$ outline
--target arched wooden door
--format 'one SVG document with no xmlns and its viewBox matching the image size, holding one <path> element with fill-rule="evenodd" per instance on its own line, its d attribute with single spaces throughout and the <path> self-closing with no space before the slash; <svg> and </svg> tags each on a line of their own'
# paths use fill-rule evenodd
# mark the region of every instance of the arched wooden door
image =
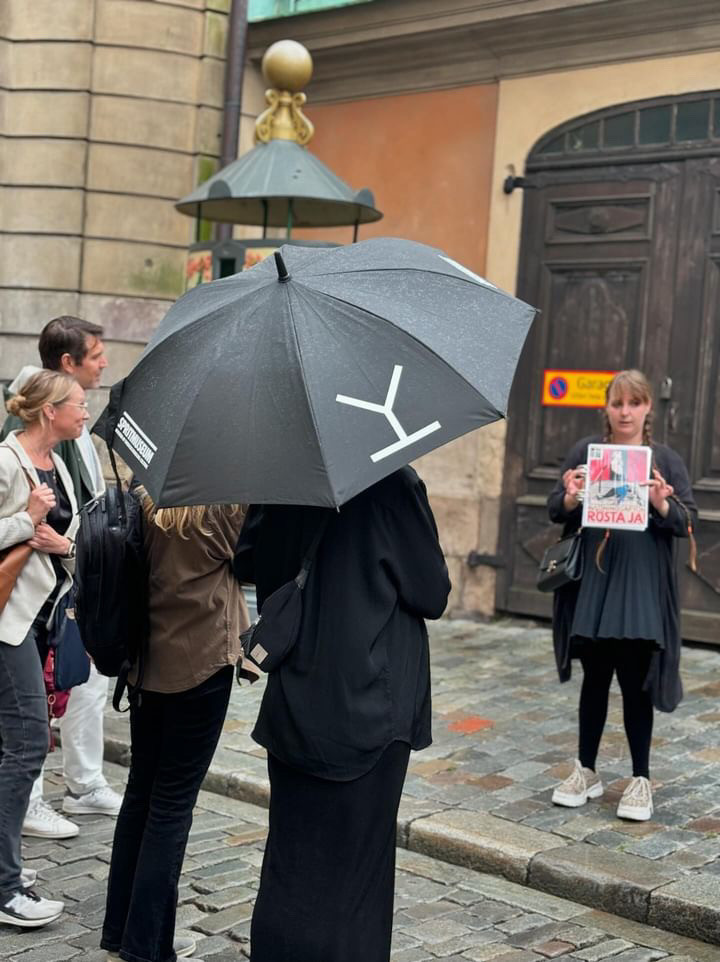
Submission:
<svg viewBox="0 0 720 962">
<path fill-rule="evenodd" d="M 695 576 L 682 564 L 683 637 L 720 644 L 720 244 L 720 91 L 625 105 L 584 116 L 549 133 L 533 149 L 527 163 L 518 295 L 540 308 L 516 376 L 508 421 L 501 554 L 505 563 L 498 580 L 497 608 L 518 614 L 550 615 L 549 600 L 535 589 L 537 563 L 558 529 L 548 524 L 544 501 L 558 474 L 558 468 L 573 441 L 598 429 L 599 417 L 593 410 L 541 407 L 543 369 L 606 370 L 638 366 L 649 376 L 656 394 L 655 437 L 679 451 L 688 465 L 700 513 L 698 536 L 700 571 Z"/>
</svg>

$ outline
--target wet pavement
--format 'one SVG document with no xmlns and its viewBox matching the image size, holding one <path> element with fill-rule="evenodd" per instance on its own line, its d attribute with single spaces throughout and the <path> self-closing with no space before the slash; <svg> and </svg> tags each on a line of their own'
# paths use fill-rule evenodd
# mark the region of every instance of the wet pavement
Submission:
<svg viewBox="0 0 720 962">
<path fill-rule="evenodd" d="M 577 743 L 576 716 L 580 673 L 564 686 L 557 682 L 549 630 L 536 624 L 511 620 L 488 623 L 444 620 L 431 626 L 434 727 L 434 744 L 412 758 L 401 811 L 401 844 L 420 851 L 644 921 L 652 921 L 685 934 L 720 942 L 720 649 L 685 649 L 683 659 L 684 702 L 673 715 L 657 713 L 651 759 L 656 814 L 650 823 L 630 823 L 617 820 L 614 809 L 632 771 L 622 724 L 620 695 L 614 684 L 598 765 L 606 789 L 603 797 L 578 810 L 553 807 L 550 798 L 553 786 L 569 772 Z M 262 683 L 234 690 L 224 732 L 206 785 L 214 791 L 250 801 L 265 802 L 267 790 L 264 753 L 249 737 L 262 693 Z M 123 762 L 127 757 L 127 718 L 109 713 L 106 731 L 109 757 Z"/>
<path fill-rule="evenodd" d="M 448 962 L 521 962 L 557 958 L 587 962 L 612 958 L 618 962 L 649 962 L 661 959 L 673 962 L 719 962 L 720 949 L 497 878 L 399 848 L 392 962 L 422 962 L 444 958 Z M 213 962 L 236 962 L 249 957 L 250 918 L 258 880 L 267 821 L 266 810 L 224 796 L 201 792 L 181 879 L 178 934 L 192 935 L 198 942 L 196 957 Z M 0 924 L 0 958 L 8 962 L 64 962 L 71 959 L 104 962 L 106 954 L 98 948 L 114 820 L 104 816 L 79 816 L 81 831 L 76 839 L 57 841 L 27 838 L 24 849 L 25 865 L 39 870 L 38 892 L 66 900 L 66 915 L 56 923 L 39 930 L 16 930 Z M 58 770 L 61 758 L 57 752 L 50 760 L 46 781 L 51 802 L 58 807 L 62 792 Z M 110 764 L 106 767 L 112 785 L 121 790 L 127 770 Z"/>
</svg>

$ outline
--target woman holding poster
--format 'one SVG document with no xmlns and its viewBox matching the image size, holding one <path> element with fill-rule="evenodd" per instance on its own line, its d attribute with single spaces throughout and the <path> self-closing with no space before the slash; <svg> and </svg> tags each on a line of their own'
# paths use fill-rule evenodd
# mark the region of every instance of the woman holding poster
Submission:
<svg viewBox="0 0 720 962">
<path fill-rule="evenodd" d="M 564 524 L 564 538 L 582 528 L 584 559 L 583 578 L 555 591 L 553 627 L 556 662 L 561 682 L 570 679 L 572 658 L 579 658 L 583 671 L 579 710 L 579 750 L 572 774 L 553 791 L 553 803 L 574 808 L 602 795 L 603 786 L 594 768 L 607 714 L 609 689 L 615 672 L 622 692 L 624 724 L 632 758 L 633 776 L 618 805 L 618 817 L 641 821 L 651 818 L 653 807 L 649 767 L 654 708 L 671 713 L 683 697 L 679 671 L 681 643 L 678 595 L 674 558 L 674 538 L 691 536 L 691 567 L 695 564 L 693 530 L 698 516 L 687 471 L 678 453 L 651 440 L 652 397 L 649 382 L 640 371 L 620 371 L 607 387 L 603 435 L 581 439 L 568 454 L 559 480 L 547 501 L 551 521 Z M 651 474 L 635 478 L 630 467 L 635 462 L 647 465 L 651 457 Z M 623 507 L 629 497 L 640 503 L 637 509 Z M 582 497 L 594 502 L 586 505 L 584 526 Z M 644 487 L 648 491 L 643 513 Z"/>
</svg>

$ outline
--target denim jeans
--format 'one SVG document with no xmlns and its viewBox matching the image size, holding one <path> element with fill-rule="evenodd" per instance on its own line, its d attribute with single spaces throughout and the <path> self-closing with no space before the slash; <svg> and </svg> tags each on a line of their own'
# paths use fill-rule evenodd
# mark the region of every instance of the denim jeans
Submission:
<svg viewBox="0 0 720 962">
<path fill-rule="evenodd" d="M 22 643 L 16 647 L 0 641 L 0 904 L 4 902 L 20 889 L 21 853 L 21 830 L 33 783 L 41 770 L 49 745 L 48 710 L 38 645 L 45 647 L 46 631 L 43 621 L 36 619 Z"/>
<path fill-rule="evenodd" d="M 228 706 L 234 668 L 228 665 L 191 690 L 170 694 L 142 691 L 140 702 L 131 706 L 131 763 L 127 787 L 115 831 L 108 883 L 106 911 L 100 946 L 129 962 L 175 962 L 173 946 L 179 879 L 196 799 L 219 739 Z"/>
</svg>

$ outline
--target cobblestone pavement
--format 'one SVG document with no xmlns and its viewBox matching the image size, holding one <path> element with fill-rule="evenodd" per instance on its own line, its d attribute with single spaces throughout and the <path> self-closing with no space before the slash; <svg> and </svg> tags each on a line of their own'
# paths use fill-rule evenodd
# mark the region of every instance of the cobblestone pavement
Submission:
<svg viewBox="0 0 720 962">
<path fill-rule="evenodd" d="M 402 809 L 407 819 L 453 808 L 484 813 L 550 834 L 561 843 L 584 841 L 605 850 L 641 857 L 673 878 L 684 872 L 713 878 L 720 885 L 720 649 L 685 649 L 683 656 L 684 701 L 674 714 L 656 714 L 651 766 L 656 814 L 649 823 L 620 822 L 615 816 L 616 805 L 632 771 L 622 724 L 621 698 L 614 682 L 606 730 L 597 764 L 605 786 L 605 796 L 580 809 L 557 808 L 550 801 L 552 787 L 568 774 L 577 749 L 576 719 L 580 671 L 564 686 L 557 682 L 549 630 L 529 622 L 507 621 L 487 624 L 445 620 L 431 625 L 434 744 L 412 758 Z M 235 688 L 224 733 L 213 763 L 213 788 L 224 792 L 223 780 L 244 780 L 246 789 L 257 784 L 260 796 L 266 778 L 264 752 L 249 736 L 262 694 L 262 681 L 249 688 Z M 120 745 L 127 744 L 127 717 L 109 713 L 106 732 Z M 230 794 L 251 798 L 252 793 L 230 785 Z"/>
<path fill-rule="evenodd" d="M 556 958 L 586 962 L 609 959 L 619 962 L 720 962 L 719 948 L 623 919 L 499 879 L 399 849 L 393 962 L 420 962 L 444 958 L 448 962 L 526 962 Z M 197 957 L 212 962 L 237 962 L 249 956 L 249 924 L 262 856 L 267 815 L 263 809 L 219 795 L 202 792 L 195 815 L 180 888 L 179 934 L 192 934 L 198 941 Z M 66 900 L 67 912 L 60 921 L 41 930 L 23 931 L 0 925 L 0 958 L 6 962 L 63 962 L 70 959 L 104 962 L 105 954 L 98 947 L 114 820 L 105 817 L 80 816 L 81 836 L 67 841 L 25 840 L 25 865 L 39 870 L 39 892 Z M 62 792 L 57 771 L 60 761 L 58 752 L 50 758 L 47 784 L 56 805 Z M 121 789 L 127 770 L 108 764 L 108 774 L 112 784 Z"/>
</svg>

